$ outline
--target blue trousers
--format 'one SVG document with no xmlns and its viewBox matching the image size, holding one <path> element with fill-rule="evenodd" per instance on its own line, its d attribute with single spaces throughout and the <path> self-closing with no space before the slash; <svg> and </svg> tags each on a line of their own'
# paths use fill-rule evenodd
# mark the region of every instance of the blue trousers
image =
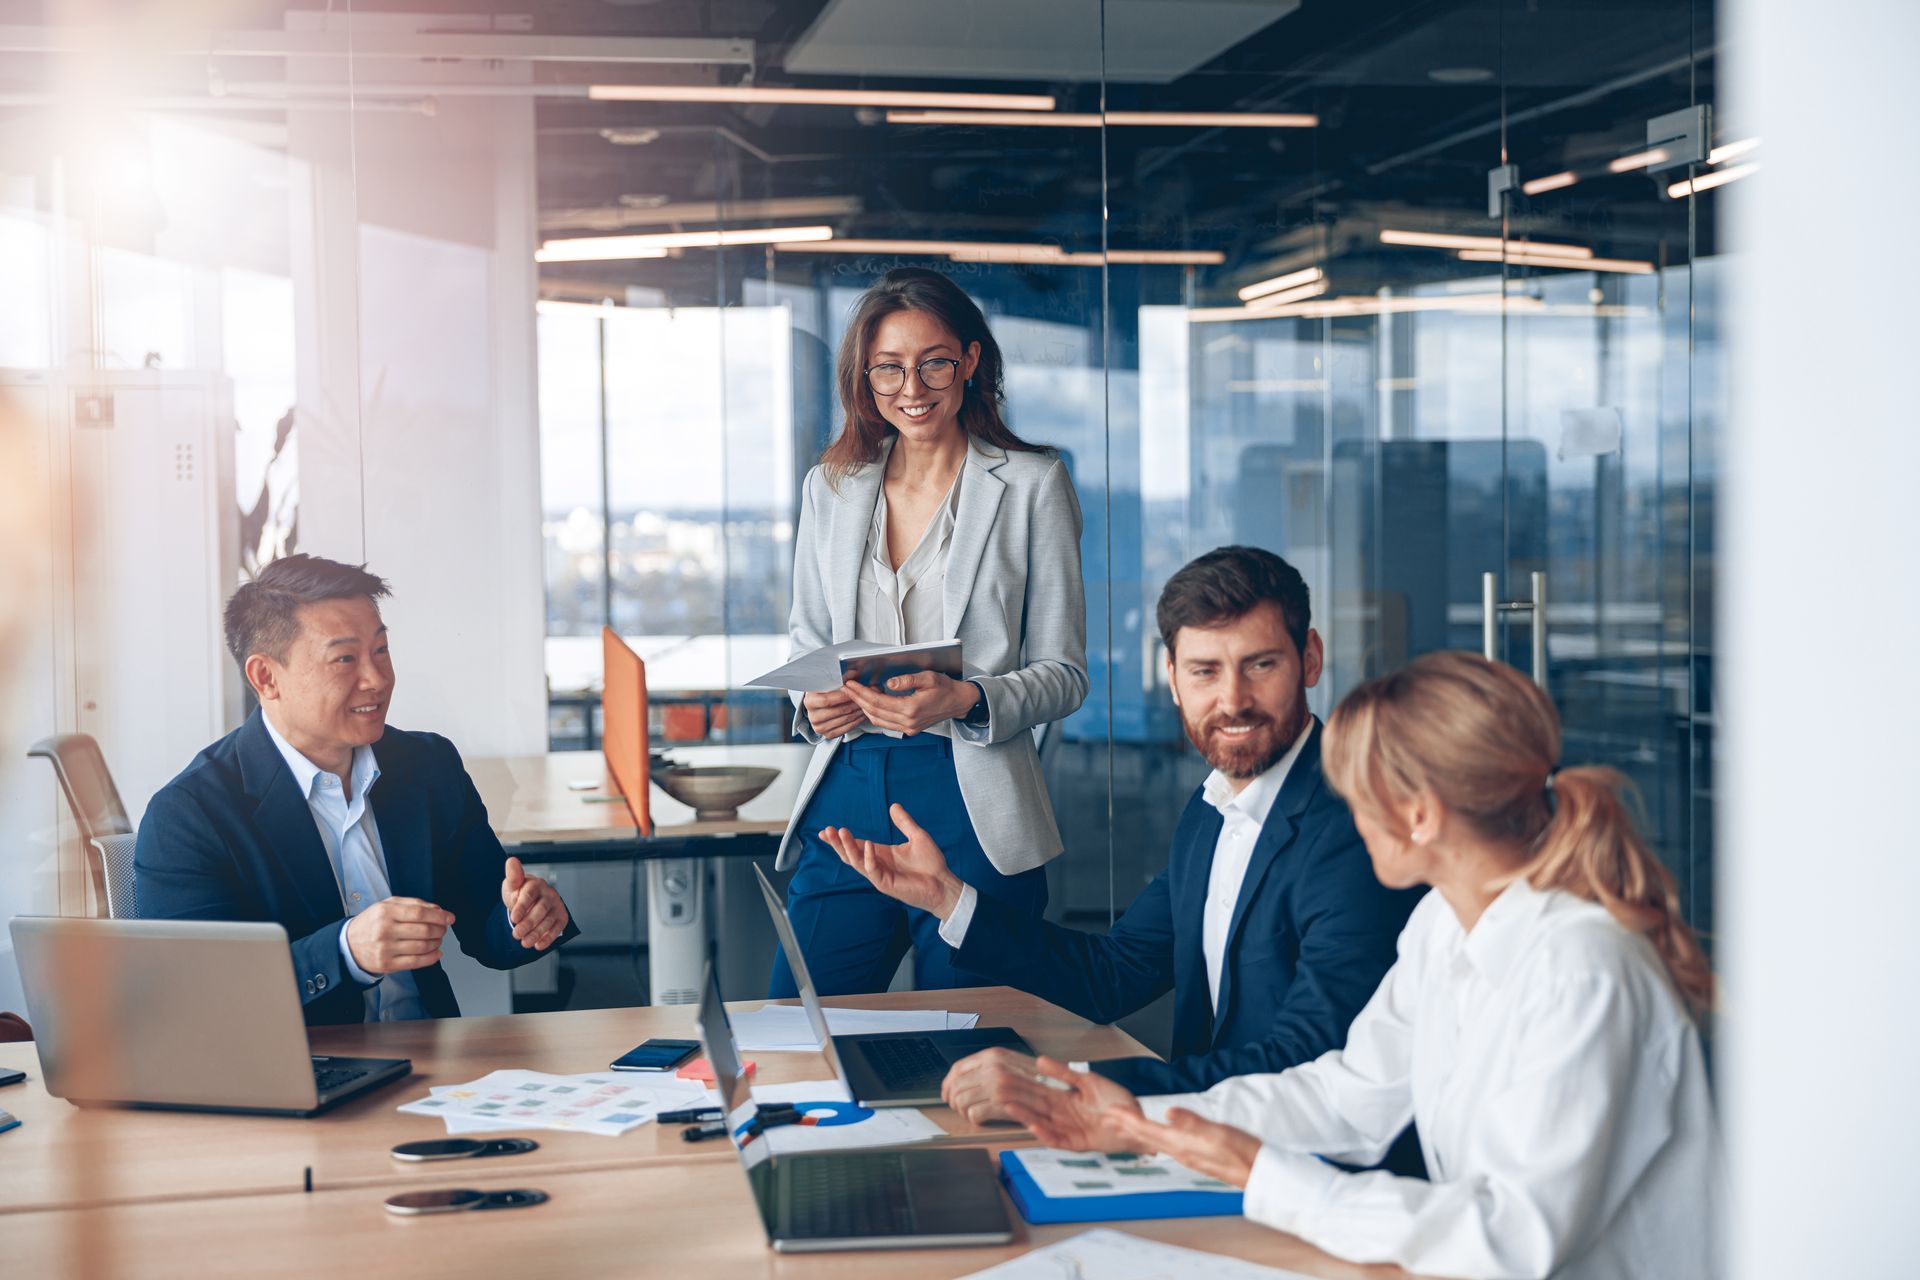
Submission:
<svg viewBox="0 0 1920 1280">
<path fill-rule="evenodd" d="M 952 740 L 927 733 L 899 739 L 869 733 L 839 746 L 805 810 L 795 836 L 804 842 L 786 899 L 798 943 L 818 993 L 824 996 L 885 991 L 909 944 L 915 948 L 915 987 L 924 990 L 994 984 L 994 980 L 954 967 L 951 949 L 938 937 L 939 918 L 883 895 L 820 839 L 817 832 L 828 826 L 849 828 L 860 838 L 895 844 L 906 840 L 889 818 L 889 804 L 898 803 L 936 840 L 954 874 L 978 891 L 1039 917 L 1048 902 L 1044 867 L 1007 877 L 995 870 L 982 850 L 967 813 L 954 770 Z M 784 954 L 776 951 L 768 997 L 789 999 L 798 992 Z"/>
</svg>

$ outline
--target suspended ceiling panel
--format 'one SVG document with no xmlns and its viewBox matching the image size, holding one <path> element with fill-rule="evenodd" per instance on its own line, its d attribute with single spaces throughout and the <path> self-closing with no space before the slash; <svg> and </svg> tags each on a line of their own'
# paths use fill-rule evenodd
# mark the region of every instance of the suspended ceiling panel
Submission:
<svg viewBox="0 0 1920 1280">
<path fill-rule="evenodd" d="M 1097 81 L 1103 73 L 1100 0 L 830 0 L 814 23 L 790 48 L 783 67 L 791 74 L 1015 81 Z M 1176 80 L 1299 8 L 1299 0 L 1105 0 L 1105 74 L 1110 81 L 1162 84 Z"/>
</svg>

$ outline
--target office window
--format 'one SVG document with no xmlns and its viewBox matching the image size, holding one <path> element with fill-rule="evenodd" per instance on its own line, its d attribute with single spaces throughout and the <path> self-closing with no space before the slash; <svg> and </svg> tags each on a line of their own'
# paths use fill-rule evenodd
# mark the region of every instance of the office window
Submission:
<svg viewBox="0 0 1920 1280">
<path fill-rule="evenodd" d="M 547 304 L 541 317 L 543 516 L 548 596 L 547 672 L 555 742 L 589 742 L 600 673 L 600 626 L 613 625 L 649 663 L 649 691 L 667 741 L 775 736 L 770 696 L 728 694 L 733 686 L 784 660 L 795 498 L 790 319 L 785 307 L 594 308 Z M 740 726 L 730 718 L 729 702 L 759 711 L 754 725 Z"/>
</svg>

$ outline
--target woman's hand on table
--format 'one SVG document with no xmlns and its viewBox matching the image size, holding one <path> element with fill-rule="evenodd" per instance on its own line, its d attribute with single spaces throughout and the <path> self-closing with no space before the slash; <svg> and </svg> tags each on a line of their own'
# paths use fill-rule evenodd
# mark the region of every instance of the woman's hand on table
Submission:
<svg viewBox="0 0 1920 1280">
<path fill-rule="evenodd" d="M 1113 1109 L 1109 1114 L 1109 1122 L 1125 1137 L 1127 1145 L 1136 1150 L 1167 1155 L 1189 1169 L 1241 1188 L 1246 1187 L 1262 1144 L 1259 1139 L 1237 1128 L 1208 1120 L 1191 1111 L 1175 1107 L 1168 1112 L 1165 1124 L 1149 1120 L 1137 1110 Z"/>
<path fill-rule="evenodd" d="M 1043 1055 L 1033 1062 L 1032 1088 L 1005 1094 L 995 1103 L 999 1111 L 1022 1125 L 1048 1146 L 1077 1151 L 1117 1151 L 1130 1149 L 1126 1131 L 1115 1121 L 1117 1116 L 1138 1112 L 1138 1103 L 1125 1087 L 1093 1072 L 1074 1072 L 1061 1062 Z M 950 1072 L 943 1096 L 948 1092 L 963 1061 Z M 1044 1083 L 1048 1078 L 1059 1083 L 1051 1085 Z"/>
</svg>

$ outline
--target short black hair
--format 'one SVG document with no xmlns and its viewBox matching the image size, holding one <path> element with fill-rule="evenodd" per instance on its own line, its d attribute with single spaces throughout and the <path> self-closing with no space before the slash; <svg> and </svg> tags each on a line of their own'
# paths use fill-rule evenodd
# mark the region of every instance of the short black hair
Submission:
<svg viewBox="0 0 1920 1280">
<path fill-rule="evenodd" d="M 1214 626 L 1242 617 L 1266 601 L 1279 606 L 1287 632 L 1298 651 L 1304 653 L 1311 621 L 1310 592 L 1301 574 L 1283 558 L 1262 548 L 1232 545 L 1211 550 L 1183 566 L 1166 584 L 1157 604 L 1157 621 L 1163 644 L 1171 658 L 1175 635 L 1182 626 Z"/>
<path fill-rule="evenodd" d="M 240 586 L 226 604 L 223 621 L 226 647 L 244 675 L 247 658 L 254 653 L 263 653 L 284 665 L 299 631 L 298 610 L 305 604 L 362 597 L 376 601 L 392 594 L 386 581 L 360 567 L 305 554 L 295 554 L 273 561 L 261 569 L 252 580 Z"/>
</svg>

